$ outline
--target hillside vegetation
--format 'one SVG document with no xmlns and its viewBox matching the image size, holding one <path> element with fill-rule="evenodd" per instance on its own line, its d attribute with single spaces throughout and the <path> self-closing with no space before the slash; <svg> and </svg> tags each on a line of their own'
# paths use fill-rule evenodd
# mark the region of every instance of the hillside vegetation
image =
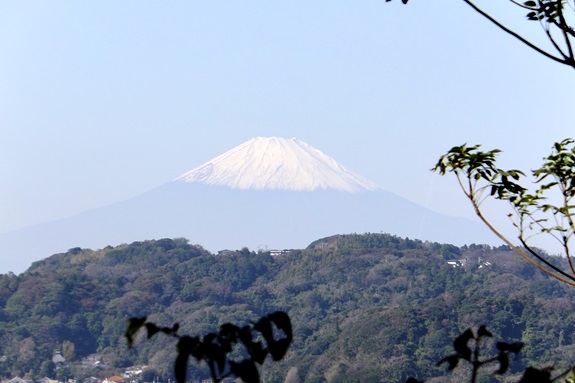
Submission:
<svg viewBox="0 0 575 383">
<path fill-rule="evenodd" d="M 427 378 L 446 374 L 444 369 L 435 367 L 436 362 L 452 352 L 452 340 L 467 327 L 483 324 L 505 341 L 524 341 L 523 359 L 512 363 L 511 373 L 516 373 L 530 364 L 540 366 L 554 362 L 556 368 L 575 363 L 575 303 L 570 289 L 547 277 L 503 247 L 496 249 L 480 245 L 460 247 L 400 238 L 384 234 L 330 236 L 312 243 L 307 249 L 294 250 L 273 256 L 268 252 L 232 251 L 215 255 L 182 239 L 165 239 L 134 243 L 95 251 L 76 248 L 36 263 L 22 275 L 0 275 L 0 373 L 1 377 L 24 376 L 53 376 L 56 371 L 51 361 L 55 351 L 60 351 L 70 364 L 94 353 L 101 355 L 105 365 L 116 367 L 146 364 L 160 377 L 170 378 L 175 349 L 172 338 L 156 337 L 150 341 L 140 339 L 134 349 L 127 350 L 123 335 L 128 317 L 146 315 L 157 324 L 181 323 L 180 333 L 201 334 L 217 329 L 224 322 L 243 324 L 275 310 L 287 311 L 294 325 L 294 343 L 283 362 L 265 365 L 262 374 L 266 382 L 283 382 L 289 372 L 289 382 L 401 382 L 409 375 Z M 203 378 L 209 375 L 204 366 L 191 366 L 191 378 Z M 69 373 L 81 377 L 95 372 L 75 366 Z M 459 259 L 457 268 L 446 262 Z M 462 381 L 457 373 L 448 379 Z"/>
</svg>

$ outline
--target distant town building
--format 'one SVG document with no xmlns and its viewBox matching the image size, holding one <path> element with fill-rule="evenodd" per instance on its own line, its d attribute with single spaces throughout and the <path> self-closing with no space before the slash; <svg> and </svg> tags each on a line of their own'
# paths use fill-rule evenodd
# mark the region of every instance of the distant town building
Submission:
<svg viewBox="0 0 575 383">
<path fill-rule="evenodd" d="M 270 254 L 272 257 L 277 256 L 288 254 L 290 253 L 290 250 L 285 249 L 283 250 L 269 250 Z"/>
<path fill-rule="evenodd" d="M 463 267 L 465 265 L 464 260 L 462 263 L 462 260 L 449 260 L 448 259 L 447 264 L 455 268 L 459 267 Z"/>
<path fill-rule="evenodd" d="M 124 383 L 124 378 L 120 376 L 115 375 L 108 378 L 104 379 L 103 383 Z"/>
<path fill-rule="evenodd" d="M 92 376 L 93 377 L 89 377 L 83 380 L 82 383 L 102 383 L 102 380 Z"/>
</svg>

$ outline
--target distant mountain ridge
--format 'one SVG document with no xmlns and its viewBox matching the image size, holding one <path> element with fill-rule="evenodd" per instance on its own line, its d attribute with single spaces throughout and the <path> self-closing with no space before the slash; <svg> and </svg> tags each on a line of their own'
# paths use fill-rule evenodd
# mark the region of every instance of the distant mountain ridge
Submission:
<svg viewBox="0 0 575 383">
<path fill-rule="evenodd" d="M 175 181 L 225 186 L 236 189 L 279 190 L 310 191 L 321 189 L 330 189 L 349 192 L 366 191 L 374 191 L 380 189 L 374 183 L 347 169 L 332 158 L 308 144 L 295 138 L 290 139 L 278 137 L 256 137 L 230 150 L 178 177 Z"/>
<path fill-rule="evenodd" d="M 467 219 L 439 214 L 382 189 L 346 169 L 331 158 L 299 140 L 275 138 L 255 138 L 170 182 L 128 200 L 86 212 L 70 218 L 29 227 L 14 232 L 0 234 L 0 272 L 22 272 L 34 261 L 76 247 L 97 249 L 129 242 L 169 237 L 183 237 L 213 252 L 225 249 L 238 249 L 244 247 L 270 249 L 302 248 L 318 238 L 336 234 L 361 233 L 388 233 L 405 237 L 460 245 L 476 243 L 500 244 L 488 230 L 478 223 Z"/>
</svg>

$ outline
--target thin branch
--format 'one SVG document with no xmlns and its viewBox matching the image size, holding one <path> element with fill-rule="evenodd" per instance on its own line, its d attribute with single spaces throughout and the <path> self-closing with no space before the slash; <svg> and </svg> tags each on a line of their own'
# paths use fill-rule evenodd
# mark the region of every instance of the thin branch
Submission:
<svg viewBox="0 0 575 383">
<path fill-rule="evenodd" d="M 565 277 L 570 279 L 571 280 L 575 283 L 575 277 L 568 274 L 563 271 L 543 258 L 528 245 L 523 239 L 524 238 L 519 238 L 520 241 L 527 251 L 543 263 Z M 544 270 L 545 272 L 549 274 L 549 272 Z"/>
<path fill-rule="evenodd" d="M 569 56 L 563 52 L 563 51 L 560 46 L 556 43 L 548 27 L 547 29 L 546 27 L 545 32 L 549 40 L 555 48 L 563 57 L 566 61 L 569 59 Z"/>
<path fill-rule="evenodd" d="M 486 200 L 491 196 L 489 195 L 484 195 L 487 188 L 491 186 L 489 185 L 485 185 L 487 186 L 482 187 L 479 189 L 474 191 L 475 199 L 476 202 L 479 207 L 485 200 Z"/>
<path fill-rule="evenodd" d="M 467 192 L 467 190 L 463 184 L 463 182 L 459 173 L 456 170 L 455 174 L 459 184 L 462 190 L 466 196 L 467 198 L 472 199 L 472 195 L 471 194 Z M 469 185 L 470 190 L 472 190 L 472 186 L 470 182 Z"/>
<path fill-rule="evenodd" d="M 558 21 L 554 20 L 551 23 L 559 29 L 568 34 L 574 37 L 575 37 L 575 31 L 566 24 L 565 23 L 565 27 L 562 27 Z"/>
<path fill-rule="evenodd" d="M 572 237 L 575 232 L 575 224 L 571 215 L 571 212 L 570 214 L 568 209 L 567 211 L 568 213 L 566 218 L 570 229 L 568 236 L 566 234 L 567 242 L 571 236 Z M 569 204 L 570 200 L 566 203 Z"/>
<path fill-rule="evenodd" d="M 479 8 L 469 0 L 462 0 L 470 6 L 477 12 L 489 20 L 503 30 L 536 51 L 541 54 L 550 59 L 563 64 L 571 66 L 575 69 L 575 63 L 570 63 L 569 60 L 565 60 L 557 57 L 543 50 L 511 30 L 504 26 Z"/>
<path fill-rule="evenodd" d="M 572 62 L 574 58 L 573 54 L 573 51 L 570 40 L 569 35 L 568 35 L 566 30 L 568 26 L 564 16 L 562 6 L 560 6 L 559 9 L 559 17 L 561 26 L 560 29 L 563 33 L 564 39 L 569 52 L 569 57 Z"/>
<path fill-rule="evenodd" d="M 532 257 L 528 255 L 512 243 L 490 224 L 481 212 L 478 206 L 471 200 L 476 214 L 485 225 L 499 238 L 514 251 L 526 260 L 542 271 L 563 282 L 572 286 L 575 286 L 575 277 L 570 276 L 559 269 L 558 274 L 541 266 L 541 264 L 535 261 Z M 536 258 L 539 258 L 538 254 Z M 526 247 L 526 249 L 530 249 Z"/>
<path fill-rule="evenodd" d="M 575 269 L 573 264 L 572 257 L 571 257 L 567 241 L 567 237 L 564 237 L 564 247 L 569 266 L 570 266 L 571 271 L 575 276 Z"/>
<path fill-rule="evenodd" d="M 568 195 L 566 186 L 562 181 L 561 186 L 563 197 L 563 208 L 566 209 L 564 216 L 566 216 L 567 221 L 571 230 L 573 230 L 574 225 L 573 220 L 570 213 L 568 208 L 569 206 L 570 199 Z M 563 245 L 568 262 L 572 272 L 575 276 L 575 269 L 569 249 L 568 244 L 568 239 L 569 237 L 565 234 L 563 234 Z"/>
<path fill-rule="evenodd" d="M 562 246 L 563 244 L 563 240 L 553 233 L 553 231 L 548 231 L 548 228 L 544 226 L 541 222 L 538 222 L 531 216 L 528 217 L 532 220 L 531 225 L 537 225 L 540 229 L 542 231 L 538 233 L 536 232 L 532 234 L 528 237 L 525 239 L 527 240 L 543 233 L 544 232 L 549 235 L 554 239 L 558 241 Z M 559 225 L 556 218 L 554 218 L 557 225 Z"/>
</svg>

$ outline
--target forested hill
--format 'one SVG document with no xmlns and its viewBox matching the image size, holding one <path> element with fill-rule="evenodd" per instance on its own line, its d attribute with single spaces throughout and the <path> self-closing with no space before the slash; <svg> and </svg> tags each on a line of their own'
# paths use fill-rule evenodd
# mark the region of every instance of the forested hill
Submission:
<svg viewBox="0 0 575 383">
<path fill-rule="evenodd" d="M 476 245 L 460 248 L 454 246 L 399 238 L 383 234 L 331 236 L 313 243 L 306 249 L 279 253 L 251 252 L 247 249 L 214 255 L 182 239 L 147 241 L 94 251 L 76 248 L 36 263 L 20 276 L 0 275 L 0 376 L 52 377 L 55 373 L 52 357 L 55 351 L 61 351 L 75 377 L 98 373 L 73 363 L 97 352 L 105 365 L 119 367 L 147 363 L 160 376 L 169 377 L 176 348 L 171 339 L 157 337 L 151 341 L 140 341 L 135 350 L 128 351 L 123 338 L 127 317 L 147 315 L 158 324 L 169 325 L 179 321 L 182 333 L 201 334 L 215 330 L 222 324 L 230 321 L 241 325 L 275 310 L 287 311 L 293 321 L 295 340 L 284 361 L 264 365 L 263 372 L 266 382 L 283 382 L 289 369 L 291 382 L 402 382 L 408 374 L 423 378 L 445 374 L 434 364 L 452 351 L 452 340 L 467 327 L 484 324 L 503 340 L 526 342 L 523 360 L 512 364 L 512 373 L 531 363 L 541 367 L 548 361 L 575 364 L 575 307 L 572 290 L 550 279 L 503 247 L 498 249 Z M 208 377 L 207 369 L 193 367 L 191 377 Z"/>
</svg>

